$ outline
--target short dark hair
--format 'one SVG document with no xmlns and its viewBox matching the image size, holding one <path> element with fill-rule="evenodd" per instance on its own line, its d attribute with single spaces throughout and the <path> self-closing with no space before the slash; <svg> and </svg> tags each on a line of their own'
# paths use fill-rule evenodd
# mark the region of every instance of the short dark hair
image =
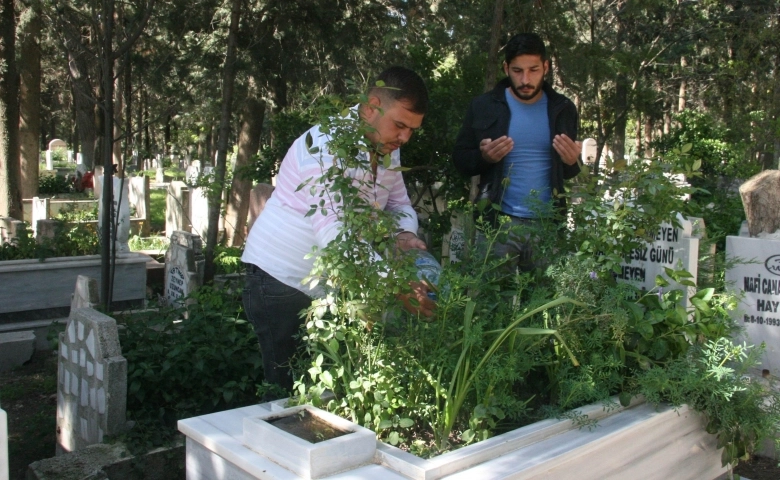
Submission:
<svg viewBox="0 0 780 480">
<path fill-rule="evenodd" d="M 538 34 L 532 33 L 521 33 L 512 37 L 505 46 L 505 59 L 506 63 L 510 63 L 515 57 L 522 55 L 539 55 L 542 61 L 547 60 L 545 43 Z"/>
<path fill-rule="evenodd" d="M 412 70 L 401 66 L 393 66 L 388 68 L 379 74 L 374 85 L 369 91 L 369 95 L 375 95 L 395 101 L 405 101 L 408 105 L 408 109 L 415 113 L 423 115 L 427 113 L 428 105 L 428 92 L 424 82 L 420 76 Z M 385 84 L 381 87 L 375 85 L 380 80 Z"/>
</svg>

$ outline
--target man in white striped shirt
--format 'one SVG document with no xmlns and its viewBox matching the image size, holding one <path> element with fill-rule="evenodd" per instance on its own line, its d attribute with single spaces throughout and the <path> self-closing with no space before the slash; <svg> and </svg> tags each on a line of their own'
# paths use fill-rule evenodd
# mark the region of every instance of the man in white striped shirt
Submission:
<svg viewBox="0 0 780 480">
<path fill-rule="evenodd" d="M 306 216 L 312 205 L 320 202 L 316 189 L 298 188 L 308 179 L 321 177 L 323 164 L 328 166 L 331 158 L 326 144 L 330 136 L 315 125 L 295 141 L 282 161 L 275 190 L 250 231 L 242 259 L 247 267 L 246 285 L 243 294 L 244 307 L 258 337 L 262 353 L 266 381 L 290 391 L 293 386 L 288 364 L 299 346 L 294 338 L 303 322 L 298 313 L 310 306 L 312 298 L 323 293 L 317 288 L 312 289 L 302 283 L 313 267 L 314 258 L 305 258 L 315 246 L 323 248 L 336 238 L 342 226 L 338 213 L 338 205 L 330 203 L 326 208 L 327 214 Z M 378 76 L 377 81 L 383 81 L 385 86 L 372 88 L 368 95 L 368 103 L 358 106 L 358 114 L 373 129 L 366 137 L 380 155 L 391 154 L 390 168 L 373 161 L 371 170 L 354 169 L 349 174 L 364 181 L 361 188 L 376 208 L 399 213 L 397 243 L 402 250 L 426 248 L 425 243 L 416 237 L 418 222 L 407 193 L 401 172 L 394 169 L 400 165 L 399 149 L 421 125 L 428 103 L 427 90 L 421 78 L 414 72 L 403 67 L 390 67 Z M 411 295 L 416 301 L 409 302 L 408 296 L 402 298 L 406 309 L 427 316 L 432 315 L 433 303 L 428 297 L 425 285 L 414 282 Z M 312 155 L 306 143 L 307 136 L 313 142 L 310 147 L 318 147 L 320 153 Z"/>
</svg>

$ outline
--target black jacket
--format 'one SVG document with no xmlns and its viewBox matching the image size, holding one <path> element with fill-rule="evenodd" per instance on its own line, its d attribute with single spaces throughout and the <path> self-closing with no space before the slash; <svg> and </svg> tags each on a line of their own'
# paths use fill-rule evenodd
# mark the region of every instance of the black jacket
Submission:
<svg viewBox="0 0 780 480">
<path fill-rule="evenodd" d="M 504 159 L 494 164 L 483 160 L 479 147 L 480 141 L 486 138 L 495 139 L 508 134 L 510 119 L 510 112 L 504 92 L 510 85 L 509 78 L 505 78 L 491 91 L 481 95 L 472 100 L 456 140 L 453 158 L 456 167 L 462 174 L 470 176 L 480 175 L 478 201 L 488 197 L 491 203 L 499 203 L 502 196 L 502 180 L 504 165 Z M 575 106 L 568 98 L 557 92 L 545 81 L 542 87 L 548 98 L 548 117 L 551 136 L 550 143 L 556 134 L 565 134 L 576 142 L 578 125 L 578 114 Z M 563 213 L 566 208 L 566 200 L 556 194 L 562 193 L 564 180 L 572 178 L 580 172 L 579 164 L 566 165 L 553 147 L 551 159 L 550 182 L 551 192 L 556 205 Z"/>
</svg>

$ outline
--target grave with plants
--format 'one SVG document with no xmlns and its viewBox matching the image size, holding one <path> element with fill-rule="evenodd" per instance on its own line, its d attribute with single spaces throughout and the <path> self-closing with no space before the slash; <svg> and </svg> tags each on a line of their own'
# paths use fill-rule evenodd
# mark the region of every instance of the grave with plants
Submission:
<svg viewBox="0 0 780 480">
<path fill-rule="evenodd" d="M 700 280 L 689 309 L 679 306 L 684 291 L 669 288 L 669 278 L 685 286 L 697 285 L 689 272 L 668 268 L 649 292 L 615 279 L 622 261 L 635 249 L 653 237 L 663 221 L 678 226 L 677 214 L 689 208 L 665 172 L 697 176 L 701 163 L 689 154 L 690 146 L 674 149 L 674 158 L 610 164 L 600 177 L 583 172 L 570 192 L 554 192 L 570 201 L 570 228 L 562 228 L 558 218 L 531 230 L 511 233 L 536 236 L 536 269 L 523 274 L 490 253 L 491 245 L 510 234 L 507 225 L 494 220 L 497 205 L 452 202 L 450 208 L 474 219 L 473 226 L 482 232 L 479 241 L 472 230 L 457 263 L 446 264 L 436 285 L 430 284 L 439 305 L 432 319 L 404 313 L 397 298 L 409 292 L 408 282 L 418 279 L 413 256 L 394 250 L 396 217 L 375 209 L 359 192 L 359 182 L 344 174 L 352 168 L 368 169 L 374 152 L 365 139 L 366 128 L 343 101 L 332 99 L 317 106 L 316 118 L 331 134 L 327 154 L 310 148 L 310 153 L 323 159 L 323 175 L 300 186 L 319 194 L 320 203 L 312 205 L 308 215 L 323 215 L 335 204 L 344 227 L 337 239 L 313 254 L 318 256 L 309 281 L 327 291 L 306 313 L 305 334 L 306 352 L 300 360 L 293 402 L 313 404 L 375 431 L 379 438 L 426 459 L 548 417 L 567 418 L 586 428 L 594 423 L 576 412 L 576 408 L 601 401 L 609 409 L 639 396 L 653 403 L 685 404 L 704 415 L 708 432 L 717 436 L 724 465 L 735 465 L 756 449 L 762 439 L 776 436 L 780 413 L 777 393 L 744 375 L 757 364 L 762 347 L 736 344 L 730 339 L 737 329 L 728 314 L 737 302 L 722 292 L 722 275 L 715 275 L 709 284 Z M 389 168 L 389 157 L 374 156 Z"/>
</svg>

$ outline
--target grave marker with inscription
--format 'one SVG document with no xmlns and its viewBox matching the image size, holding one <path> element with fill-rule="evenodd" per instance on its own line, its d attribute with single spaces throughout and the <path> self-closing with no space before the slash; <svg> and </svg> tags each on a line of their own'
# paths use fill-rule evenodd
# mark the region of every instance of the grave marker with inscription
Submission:
<svg viewBox="0 0 780 480">
<path fill-rule="evenodd" d="M 683 269 L 692 274 L 691 280 L 695 283 L 698 271 L 698 258 L 699 240 L 693 230 L 693 222 L 683 219 L 679 228 L 665 222 L 658 229 L 653 242 L 647 243 L 643 246 L 632 251 L 621 265 L 621 272 L 617 274 L 618 281 L 632 282 L 642 289 L 649 290 L 655 288 L 655 278 L 660 275 L 668 281 L 671 289 L 680 289 L 686 292 L 681 303 L 685 307 L 689 307 L 689 297 L 695 293 L 695 287 L 685 287 L 670 279 L 666 274 L 664 268 L 669 268 L 677 270 Z"/>
<path fill-rule="evenodd" d="M 57 455 L 72 452 L 103 441 L 104 436 L 121 433 L 126 427 L 127 371 L 127 363 L 121 352 L 115 320 L 91 308 L 86 307 L 73 310 L 65 330 L 59 334 L 58 388 L 57 397 Z"/>
<path fill-rule="evenodd" d="M 737 261 L 742 262 L 733 266 L 726 271 L 725 278 L 727 286 L 734 293 L 743 295 L 739 307 L 731 312 L 732 318 L 745 328 L 745 341 L 752 345 L 758 345 L 762 342 L 766 342 L 766 349 L 762 360 L 763 368 L 768 369 L 774 375 L 780 375 L 780 240 L 774 240 L 736 236 L 728 236 L 726 240 L 726 263 Z"/>
<path fill-rule="evenodd" d="M 200 236 L 182 231 L 174 231 L 170 238 L 170 244 L 166 253 L 165 264 L 165 300 L 170 305 L 181 305 L 185 297 L 202 285 L 205 263 L 205 259 L 202 249 L 202 240 Z"/>
</svg>

